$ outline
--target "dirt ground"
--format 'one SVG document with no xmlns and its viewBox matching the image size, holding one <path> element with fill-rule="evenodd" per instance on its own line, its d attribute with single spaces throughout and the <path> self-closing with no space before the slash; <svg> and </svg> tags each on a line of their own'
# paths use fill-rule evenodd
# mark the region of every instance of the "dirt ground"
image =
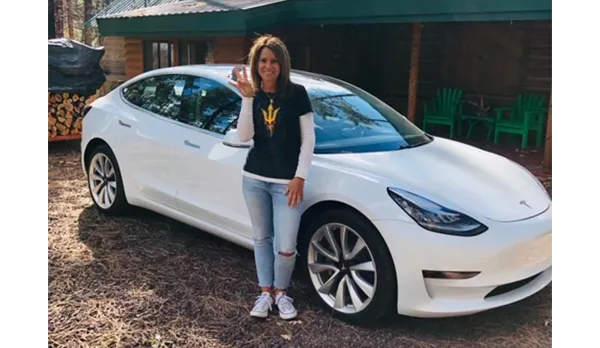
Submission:
<svg viewBox="0 0 600 348">
<path fill-rule="evenodd" d="M 77 144 L 51 144 L 48 155 L 48 317 L 48 344 L 52 347 L 374 347 L 551 347 L 552 331 L 552 303 L 551 286 L 530 298 L 506 307 L 467 317 L 447 319 L 416 319 L 396 316 L 377 329 L 354 327 L 334 319 L 326 312 L 308 301 L 306 287 L 295 280 L 291 292 L 300 313 L 296 321 L 286 322 L 273 315 L 265 322 L 250 318 L 248 314 L 256 295 L 253 256 L 251 252 L 192 228 L 145 211 L 136 211 L 129 217 L 111 218 L 98 214 L 92 205 L 81 168 Z M 545 185 L 551 190 L 551 175 L 542 171 L 535 153 L 510 151 L 508 155 L 523 163 L 543 177 Z"/>
</svg>

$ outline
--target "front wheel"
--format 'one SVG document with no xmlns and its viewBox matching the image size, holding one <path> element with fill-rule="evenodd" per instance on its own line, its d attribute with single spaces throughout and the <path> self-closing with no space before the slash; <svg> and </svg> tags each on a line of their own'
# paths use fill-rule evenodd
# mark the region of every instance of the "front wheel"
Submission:
<svg viewBox="0 0 600 348">
<path fill-rule="evenodd" d="M 374 324 L 386 315 L 396 290 L 396 280 L 393 263 L 386 244 L 377 230 L 367 221 L 356 213 L 345 209 L 328 210 L 309 223 L 300 240 L 301 269 L 311 286 L 312 294 L 322 306 L 332 311 L 335 316 L 345 321 L 356 324 Z"/>
</svg>

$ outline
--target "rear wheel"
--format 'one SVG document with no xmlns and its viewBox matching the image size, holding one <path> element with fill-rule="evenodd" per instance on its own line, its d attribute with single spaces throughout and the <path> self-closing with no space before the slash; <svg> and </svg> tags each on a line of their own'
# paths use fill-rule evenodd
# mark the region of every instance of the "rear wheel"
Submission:
<svg viewBox="0 0 600 348">
<path fill-rule="evenodd" d="M 124 213 L 129 206 L 126 199 L 119 166 L 113 153 L 107 145 L 100 145 L 91 152 L 89 163 L 87 163 L 88 173 L 88 186 L 92 200 L 97 208 L 104 213 L 112 215 L 116 215 Z"/>
<path fill-rule="evenodd" d="M 326 211 L 309 223 L 300 240 L 301 267 L 302 273 L 309 281 L 313 297 L 325 308 L 332 311 L 335 316 L 345 321 L 355 324 L 374 324 L 386 315 L 396 290 L 396 280 L 393 264 L 386 245 L 379 233 L 365 218 L 354 212 L 344 209 Z"/>
</svg>

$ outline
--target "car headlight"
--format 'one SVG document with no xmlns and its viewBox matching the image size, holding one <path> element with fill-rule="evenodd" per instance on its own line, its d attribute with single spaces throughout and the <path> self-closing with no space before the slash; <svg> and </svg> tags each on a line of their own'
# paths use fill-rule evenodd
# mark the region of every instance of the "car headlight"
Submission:
<svg viewBox="0 0 600 348">
<path fill-rule="evenodd" d="M 388 188 L 388 194 L 415 222 L 425 229 L 434 232 L 452 235 L 469 237 L 478 235 L 486 231 L 488 227 L 466 215 L 444 207 L 427 199 L 407 191 L 397 188 Z"/>
</svg>

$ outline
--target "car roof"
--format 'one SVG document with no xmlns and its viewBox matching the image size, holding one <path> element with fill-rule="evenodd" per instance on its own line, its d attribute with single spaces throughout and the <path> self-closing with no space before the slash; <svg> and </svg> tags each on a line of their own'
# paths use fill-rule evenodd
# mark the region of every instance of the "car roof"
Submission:
<svg viewBox="0 0 600 348">
<path fill-rule="evenodd" d="M 185 66 L 190 68 L 196 69 L 200 72 L 207 72 L 211 73 L 216 74 L 224 78 L 231 78 L 233 75 L 234 68 L 241 68 L 245 65 L 249 74 L 249 66 L 246 64 L 225 64 L 198 64 Z M 292 77 L 314 77 L 318 76 L 325 77 L 325 76 L 304 71 L 292 69 L 291 73 Z"/>
<path fill-rule="evenodd" d="M 157 74 L 170 73 L 188 73 L 192 72 L 202 76 L 210 76 L 217 77 L 223 82 L 234 78 L 234 68 L 240 68 L 245 65 L 248 71 L 248 65 L 243 64 L 197 64 L 193 65 L 186 65 L 156 69 L 146 72 L 145 76 Z M 332 92 L 343 94 L 347 93 L 352 94 L 350 90 L 346 88 L 347 82 L 341 81 L 333 77 L 315 73 L 300 70 L 292 69 L 291 74 L 291 80 L 295 83 L 302 85 L 310 92 L 314 90 L 325 90 Z"/>
</svg>

